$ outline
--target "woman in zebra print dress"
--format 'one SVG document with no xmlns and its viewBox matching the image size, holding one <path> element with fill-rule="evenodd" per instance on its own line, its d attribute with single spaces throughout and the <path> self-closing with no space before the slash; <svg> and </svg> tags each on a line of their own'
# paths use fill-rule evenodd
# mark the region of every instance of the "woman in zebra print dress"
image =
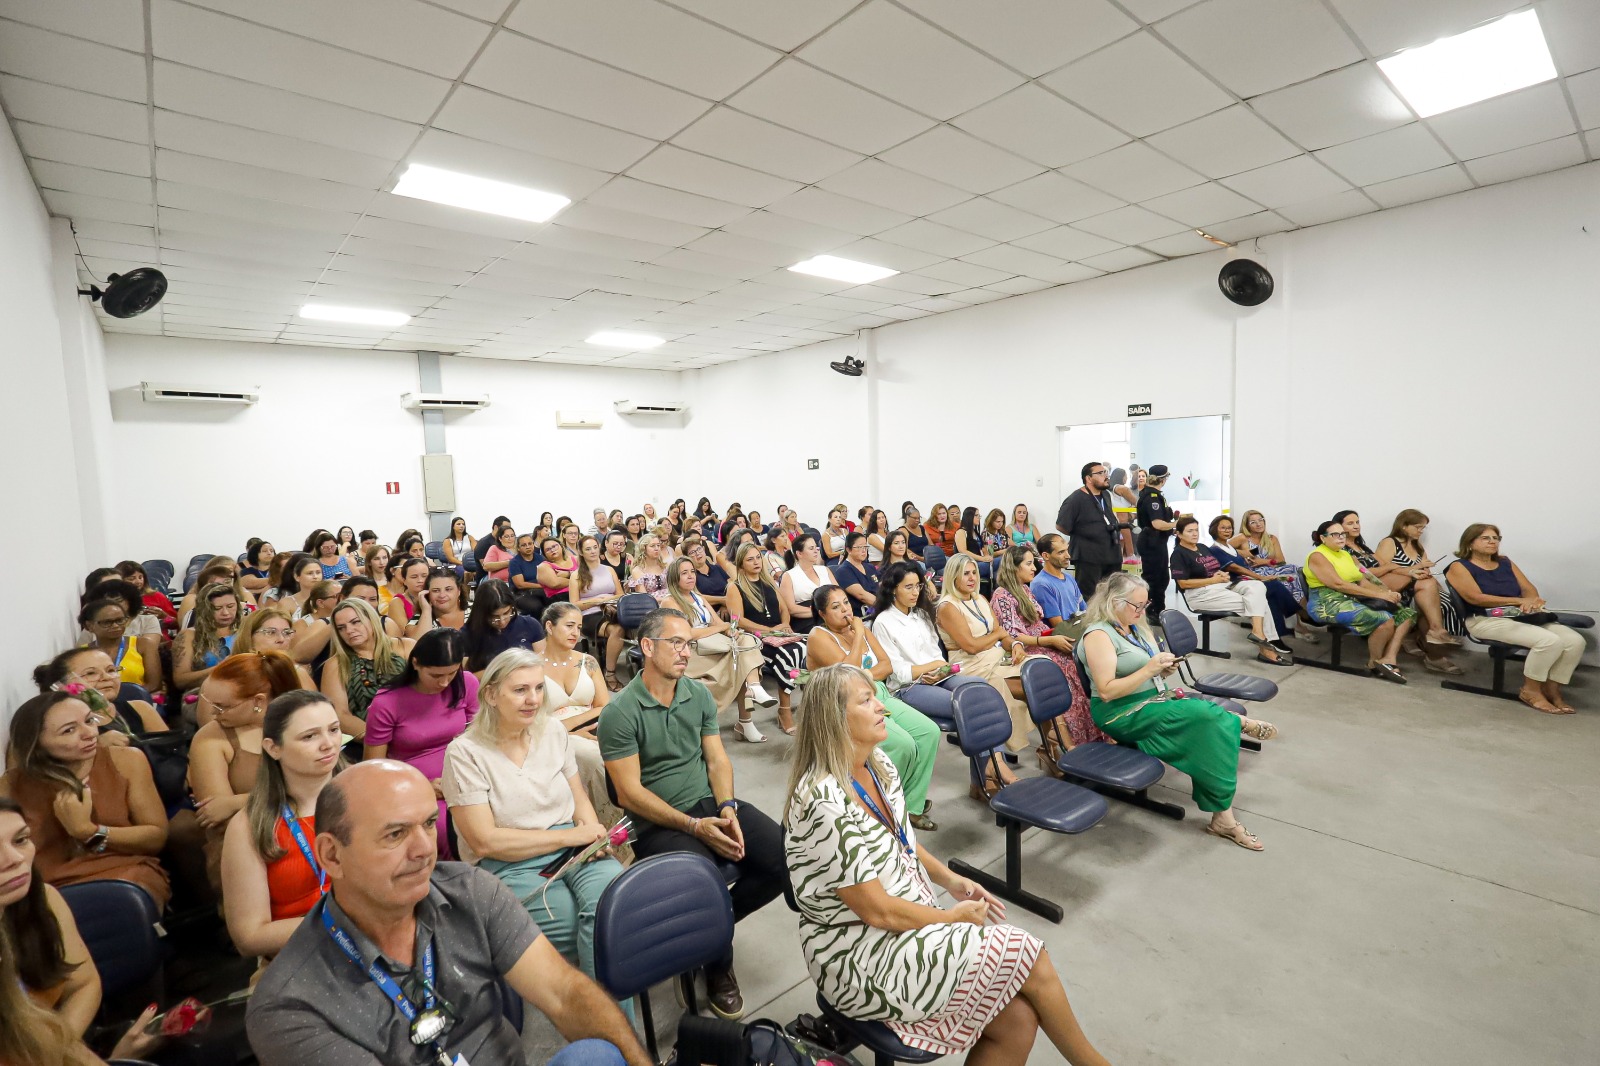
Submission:
<svg viewBox="0 0 1600 1066">
<path fill-rule="evenodd" d="M 842 662 L 812 673 L 803 694 L 785 822 L 787 860 L 801 917 L 800 933 L 810 972 L 822 995 L 849 1018 L 883 1020 L 905 1044 L 945 1056 L 971 1050 L 968 1062 L 1024 1064 L 1040 1027 L 1072 1066 L 1109 1066 L 1080 1028 L 1043 943 L 1018 927 L 997 923 L 1005 916 L 1002 903 L 968 878 L 959 877 L 917 843 L 894 766 L 878 747 L 887 735 L 883 710 L 867 672 Z M 936 905 L 935 884 L 956 900 L 947 910 Z"/>
</svg>

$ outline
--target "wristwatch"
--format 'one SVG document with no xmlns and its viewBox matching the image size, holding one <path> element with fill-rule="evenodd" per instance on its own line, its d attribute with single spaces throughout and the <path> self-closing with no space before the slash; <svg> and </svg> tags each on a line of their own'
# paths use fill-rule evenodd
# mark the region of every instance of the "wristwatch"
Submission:
<svg viewBox="0 0 1600 1066">
<path fill-rule="evenodd" d="M 731 806 L 736 812 L 739 808 L 739 802 L 734 798 L 729 798 L 722 801 L 718 806 L 718 812 L 720 815 L 722 811 Z"/>
<path fill-rule="evenodd" d="M 82 842 L 84 848 L 88 851 L 95 854 L 103 854 L 107 849 L 109 842 L 109 827 L 100 824 L 91 835 Z"/>
</svg>

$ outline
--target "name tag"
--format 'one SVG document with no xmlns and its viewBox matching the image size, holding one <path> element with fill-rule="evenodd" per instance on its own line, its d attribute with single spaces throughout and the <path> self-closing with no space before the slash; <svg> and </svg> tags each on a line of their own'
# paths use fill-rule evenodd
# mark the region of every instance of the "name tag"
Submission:
<svg viewBox="0 0 1600 1066">
<path fill-rule="evenodd" d="M 471 1066 L 462 1054 L 458 1053 L 453 1060 L 452 1066 Z"/>
</svg>

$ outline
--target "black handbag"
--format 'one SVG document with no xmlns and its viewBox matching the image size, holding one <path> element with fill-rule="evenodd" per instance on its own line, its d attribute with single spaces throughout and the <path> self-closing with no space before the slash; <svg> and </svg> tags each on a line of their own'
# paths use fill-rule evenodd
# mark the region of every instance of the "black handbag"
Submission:
<svg viewBox="0 0 1600 1066">
<path fill-rule="evenodd" d="M 676 1048 L 671 1061 L 681 1066 L 824 1066 L 860 1066 L 850 1055 L 816 1045 L 788 1033 L 772 1019 L 757 1019 L 744 1024 L 686 1014 L 680 1019 Z"/>
<path fill-rule="evenodd" d="M 1390 613 L 1395 612 L 1402 605 L 1375 597 L 1357 597 L 1357 602 L 1370 609 Z"/>
</svg>

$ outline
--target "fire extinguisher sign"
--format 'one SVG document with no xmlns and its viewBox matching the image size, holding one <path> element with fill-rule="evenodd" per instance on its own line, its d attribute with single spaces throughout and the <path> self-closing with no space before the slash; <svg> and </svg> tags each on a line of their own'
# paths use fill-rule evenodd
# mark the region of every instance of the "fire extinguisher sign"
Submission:
<svg viewBox="0 0 1600 1066">
<path fill-rule="evenodd" d="M 386 494 L 391 495 L 396 495 L 400 493 L 400 481 L 387 481 L 385 484 Z"/>
</svg>

